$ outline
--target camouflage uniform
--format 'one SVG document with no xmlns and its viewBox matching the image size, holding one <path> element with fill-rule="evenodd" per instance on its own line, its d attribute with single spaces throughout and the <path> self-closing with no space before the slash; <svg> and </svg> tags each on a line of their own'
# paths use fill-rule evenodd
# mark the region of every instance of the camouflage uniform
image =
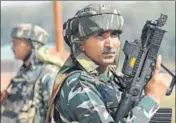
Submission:
<svg viewBox="0 0 176 123">
<path fill-rule="evenodd" d="M 30 61 L 31 65 L 29 66 L 25 66 L 25 64 L 22 65 L 19 71 L 16 76 L 12 79 L 11 84 L 9 90 L 8 98 L 5 105 L 5 109 L 3 113 L 2 114 L 1 120 L 2 122 L 15 123 L 42 123 L 45 121 L 46 113 L 48 105 L 48 101 L 51 94 L 52 90 L 53 83 L 58 69 L 59 67 L 53 64 L 42 61 L 37 58 L 36 55 L 37 54 L 39 49 L 45 47 L 42 45 L 45 45 L 49 37 L 46 31 L 39 27 L 35 25 L 27 24 L 23 24 L 13 28 L 11 35 L 13 39 L 15 37 L 24 39 L 25 41 L 29 41 L 32 45 L 32 51 L 30 55 L 31 56 L 28 56 L 26 60 Z"/>
<path fill-rule="evenodd" d="M 110 7 L 102 4 L 98 5 L 97 4 L 93 4 L 81 10 L 76 14 L 74 18 L 68 20 L 64 25 L 65 38 L 66 42 L 70 45 L 72 52 L 71 56 L 64 65 L 59 73 L 60 74 L 69 73 L 65 80 L 62 82 L 61 88 L 56 97 L 54 105 L 54 118 L 56 123 L 66 123 L 70 122 L 89 123 L 117 123 L 116 118 L 116 112 L 119 103 L 121 99 L 122 90 L 119 81 L 124 81 L 121 76 L 115 77 L 112 73 L 113 67 L 109 66 L 109 70 L 107 75 L 98 70 L 100 66 L 88 58 L 84 53 L 79 50 L 79 42 L 88 36 L 99 30 L 103 31 L 110 30 L 115 30 L 119 31 L 119 35 L 122 32 L 123 20 L 122 16 L 117 10 Z M 147 123 L 152 116 L 157 111 L 158 107 L 157 103 L 150 97 L 144 95 L 138 104 L 129 112 L 128 116 L 124 117 L 120 122 L 135 123 Z"/>
</svg>

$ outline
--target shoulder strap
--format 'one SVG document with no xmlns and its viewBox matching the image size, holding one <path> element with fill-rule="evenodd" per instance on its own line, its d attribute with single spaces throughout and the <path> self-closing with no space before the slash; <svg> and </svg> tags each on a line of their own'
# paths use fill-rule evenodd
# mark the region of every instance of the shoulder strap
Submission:
<svg viewBox="0 0 176 123">
<path fill-rule="evenodd" d="M 51 97 L 48 104 L 49 105 L 48 107 L 48 111 L 47 111 L 45 123 L 50 123 L 51 119 L 53 116 L 54 110 L 54 106 L 53 108 L 54 104 L 54 101 L 57 95 L 60 90 L 61 86 L 62 86 L 65 79 L 69 76 L 75 73 L 75 72 L 79 72 L 82 70 L 71 71 L 75 68 L 64 66 L 63 66 L 59 72 L 56 78 L 55 83 L 54 83 L 52 92 Z"/>
<path fill-rule="evenodd" d="M 48 106 L 49 104 L 47 113 L 45 123 L 49 123 L 49 122 L 51 119 L 51 112 L 52 114 L 54 100 L 57 94 L 58 93 L 63 82 L 66 78 L 68 75 L 68 73 L 61 74 L 61 73 L 57 76 L 56 81 L 54 84 L 53 89 L 50 100 L 49 101 Z"/>
</svg>

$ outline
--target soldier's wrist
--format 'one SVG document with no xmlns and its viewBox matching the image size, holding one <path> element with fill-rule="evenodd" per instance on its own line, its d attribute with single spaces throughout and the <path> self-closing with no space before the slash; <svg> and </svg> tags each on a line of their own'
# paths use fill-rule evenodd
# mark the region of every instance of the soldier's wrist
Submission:
<svg viewBox="0 0 176 123">
<path fill-rule="evenodd" d="M 147 94 L 145 95 L 151 98 L 151 99 L 155 101 L 159 106 L 161 98 L 162 97 L 161 94 Z"/>
<path fill-rule="evenodd" d="M 146 97 L 145 95 L 139 103 L 138 106 L 142 107 L 145 111 L 146 115 L 149 115 L 147 116 L 152 117 L 157 110 L 159 109 L 159 105 L 157 101 L 154 99 L 152 99 L 154 98 L 148 95 L 146 95 Z"/>
</svg>

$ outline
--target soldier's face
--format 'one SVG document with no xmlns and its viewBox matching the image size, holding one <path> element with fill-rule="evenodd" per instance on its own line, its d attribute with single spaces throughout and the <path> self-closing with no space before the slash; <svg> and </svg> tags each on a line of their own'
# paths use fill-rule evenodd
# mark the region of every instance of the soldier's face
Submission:
<svg viewBox="0 0 176 123">
<path fill-rule="evenodd" d="M 22 39 L 17 38 L 13 38 L 13 42 L 12 49 L 14 53 L 16 59 L 22 60 L 30 53 L 32 48 L 31 45 Z"/>
<path fill-rule="evenodd" d="M 113 63 L 115 59 L 119 53 L 120 49 L 120 41 L 118 35 L 118 33 L 114 31 L 108 31 L 106 32 L 98 33 L 94 34 L 91 36 L 81 44 L 80 49 L 82 51 L 91 59 L 98 64 L 102 66 L 106 66 Z"/>
</svg>

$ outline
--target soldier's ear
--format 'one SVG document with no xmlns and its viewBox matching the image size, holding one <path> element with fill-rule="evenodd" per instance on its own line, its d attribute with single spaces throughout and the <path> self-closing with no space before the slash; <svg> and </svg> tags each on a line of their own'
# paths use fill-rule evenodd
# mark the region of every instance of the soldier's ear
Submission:
<svg viewBox="0 0 176 123">
<path fill-rule="evenodd" d="M 32 44 L 28 43 L 25 44 L 27 44 L 27 48 L 30 52 L 32 49 Z"/>
</svg>

